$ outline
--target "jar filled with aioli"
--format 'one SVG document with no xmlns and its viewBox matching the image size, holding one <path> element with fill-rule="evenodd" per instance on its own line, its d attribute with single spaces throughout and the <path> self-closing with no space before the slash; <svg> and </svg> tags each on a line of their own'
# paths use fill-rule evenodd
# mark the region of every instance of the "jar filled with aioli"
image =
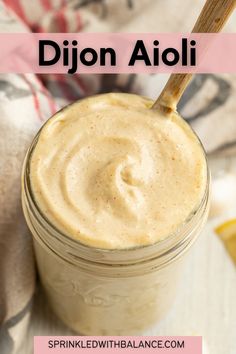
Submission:
<svg viewBox="0 0 236 354">
<path fill-rule="evenodd" d="M 209 173 L 203 147 L 189 125 L 175 112 L 166 116 L 151 109 L 153 101 L 136 95 L 112 93 L 83 99 L 61 110 L 45 123 L 35 138 L 27 154 L 23 168 L 22 187 L 22 200 L 25 217 L 33 236 L 35 252 L 41 280 L 53 310 L 69 327 L 79 333 L 89 335 L 123 335 L 140 334 L 160 320 L 170 307 L 174 299 L 176 286 L 181 275 L 184 256 L 199 234 L 207 218 L 209 195 Z"/>
</svg>

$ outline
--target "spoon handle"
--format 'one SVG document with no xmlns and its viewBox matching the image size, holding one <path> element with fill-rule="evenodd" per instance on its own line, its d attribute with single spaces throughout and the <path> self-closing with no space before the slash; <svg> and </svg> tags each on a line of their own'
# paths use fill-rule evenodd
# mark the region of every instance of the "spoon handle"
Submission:
<svg viewBox="0 0 236 354">
<path fill-rule="evenodd" d="M 194 33 L 213 33 L 220 32 L 226 22 L 236 6 L 236 0 L 207 0 L 198 18 L 192 31 Z M 181 97 L 192 78 L 193 74 L 172 74 L 166 84 L 160 95 L 155 102 L 152 107 L 152 109 L 162 109 L 167 113 L 177 109 L 176 107 Z"/>
</svg>

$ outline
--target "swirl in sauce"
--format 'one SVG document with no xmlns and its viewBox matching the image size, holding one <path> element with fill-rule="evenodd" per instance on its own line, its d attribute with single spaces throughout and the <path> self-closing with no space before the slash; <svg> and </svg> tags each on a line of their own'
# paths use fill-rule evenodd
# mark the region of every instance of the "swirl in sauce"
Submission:
<svg viewBox="0 0 236 354">
<path fill-rule="evenodd" d="M 40 209 L 59 230 L 85 244 L 95 247 L 109 249 L 121 249 L 152 244 L 167 237 L 179 227 L 197 207 L 203 197 L 206 186 L 207 171 L 205 158 L 201 145 L 189 126 L 175 113 L 167 117 L 151 109 L 152 100 L 129 94 L 112 94 L 96 96 L 79 101 L 67 107 L 48 120 L 41 131 L 30 162 L 30 179 L 33 192 Z"/>
</svg>

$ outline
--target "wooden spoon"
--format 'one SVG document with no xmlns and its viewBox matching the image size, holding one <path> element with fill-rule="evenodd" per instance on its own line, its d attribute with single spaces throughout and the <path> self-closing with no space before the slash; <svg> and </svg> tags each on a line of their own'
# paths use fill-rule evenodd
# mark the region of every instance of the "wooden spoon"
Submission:
<svg viewBox="0 0 236 354">
<path fill-rule="evenodd" d="M 213 33 L 220 32 L 226 22 L 233 11 L 236 5 L 236 0 L 207 0 L 202 10 L 192 31 L 194 33 Z M 176 111 L 176 108 L 179 101 L 191 79 L 194 74 L 172 74 L 166 84 L 160 95 L 151 108 L 154 109 L 159 110 L 165 113 L 171 113 L 172 111 Z"/>
</svg>

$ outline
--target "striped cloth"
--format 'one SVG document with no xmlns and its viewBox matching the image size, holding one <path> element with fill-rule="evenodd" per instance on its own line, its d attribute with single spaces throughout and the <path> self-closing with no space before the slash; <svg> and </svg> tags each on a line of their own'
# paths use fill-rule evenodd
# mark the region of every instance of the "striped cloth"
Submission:
<svg viewBox="0 0 236 354">
<path fill-rule="evenodd" d="M 0 311 L 0 354 L 17 353 L 21 341 L 26 333 L 34 291 L 35 277 L 31 240 L 22 214 L 20 202 L 20 175 L 23 158 L 32 138 L 43 122 L 59 108 L 68 103 L 84 96 L 111 91 L 133 92 L 152 97 L 157 97 L 167 79 L 166 75 L 53 75 L 37 76 L 33 74 L 21 75 L 0 75 L 0 130 L 1 134 L 0 147 Z M 26 0 L 0 0 L 0 32 L 77 32 L 81 31 L 96 32 L 169 32 L 186 32 L 190 30 L 201 7 L 205 0 L 188 0 L 182 1 L 174 0 Z M 236 75 L 199 75 L 194 79 L 179 105 L 180 111 L 196 130 L 209 153 L 236 145 L 236 126 L 235 122 L 236 102 Z M 228 30 L 236 31 L 235 15 L 228 26 Z"/>
</svg>

